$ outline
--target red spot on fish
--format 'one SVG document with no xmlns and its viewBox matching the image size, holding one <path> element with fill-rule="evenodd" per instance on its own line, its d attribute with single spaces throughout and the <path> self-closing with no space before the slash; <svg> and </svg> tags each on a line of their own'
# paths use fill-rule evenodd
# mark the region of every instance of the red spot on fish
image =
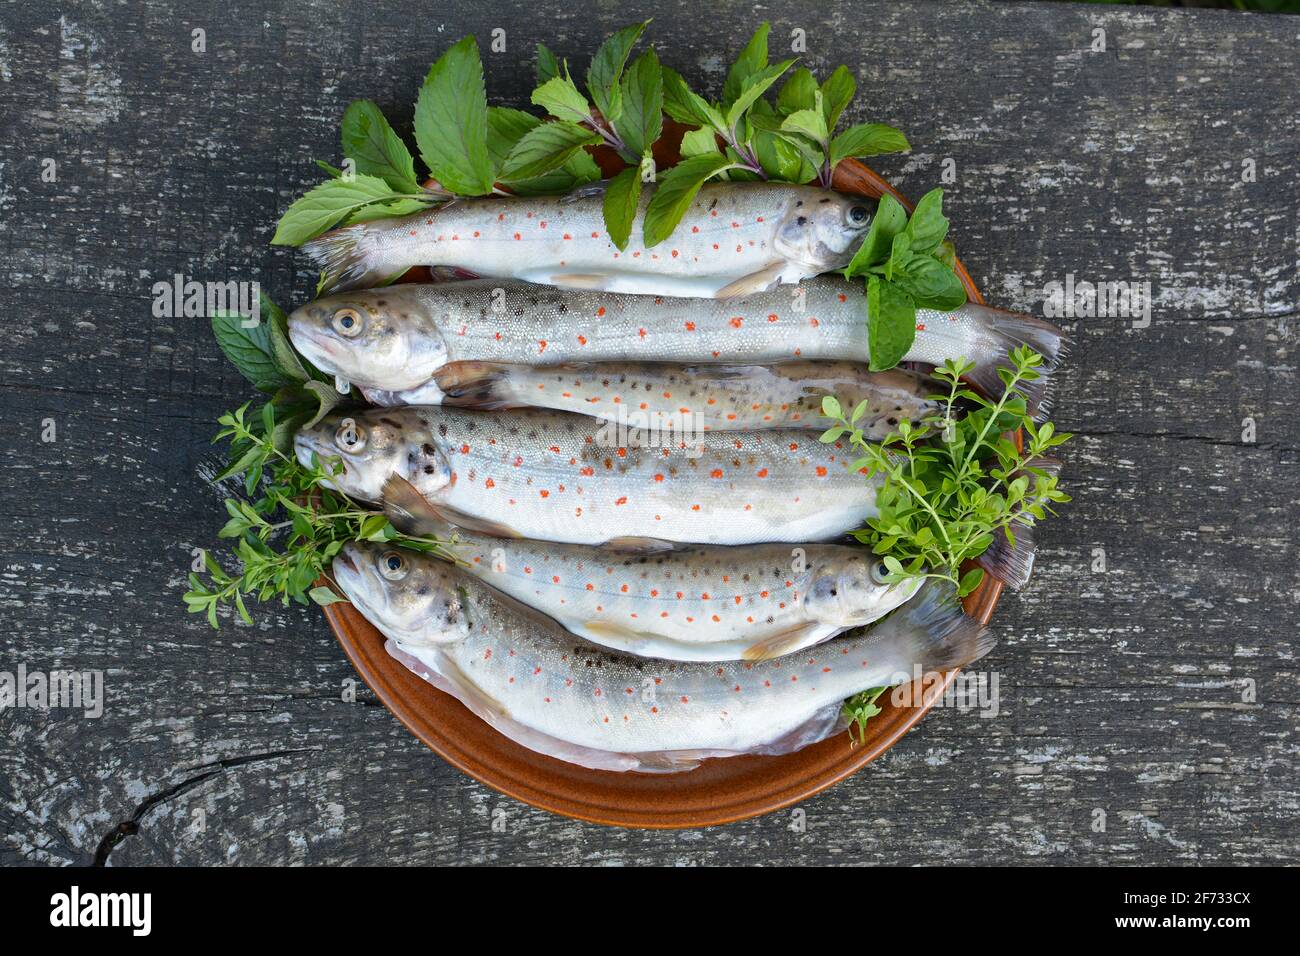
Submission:
<svg viewBox="0 0 1300 956">
<path fill-rule="evenodd" d="M 720 622 L 720 617 L 717 615 L 713 615 L 711 619 L 715 622 Z"/>
<path fill-rule="evenodd" d="M 789 447 L 791 451 L 797 451 L 798 447 L 797 443 L 791 443 Z"/>
<path fill-rule="evenodd" d="M 599 233 L 595 231 L 594 230 L 591 234 L 591 238 L 597 238 L 599 237 Z"/>
<path fill-rule="evenodd" d="M 548 344 L 546 340 L 539 340 L 539 354 L 543 354 Z"/>
<path fill-rule="evenodd" d="M 622 496 L 615 501 L 615 505 L 622 505 L 626 504 L 628 500 L 626 496 Z"/>
<path fill-rule="evenodd" d="M 842 303 L 847 301 L 846 295 L 841 293 L 838 296 L 839 301 Z"/>
<path fill-rule="evenodd" d="M 723 471 L 720 469 L 714 469 L 711 473 L 711 477 L 718 479 L 723 477 Z"/>
<path fill-rule="evenodd" d="M 680 702 L 684 704 L 689 703 L 689 698 L 684 695 L 680 697 Z"/>
<path fill-rule="evenodd" d="M 756 473 L 758 478 L 766 478 L 768 474 L 768 468 L 763 468 Z"/>
<path fill-rule="evenodd" d="M 582 335 L 578 335 L 577 338 L 580 345 L 586 345 L 587 341 L 586 337 Z"/>
<path fill-rule="evenodd" d="M 517 232 L 515 233 L 514 234 L 514 239 L 518 241 L 521 240 L 521 234 Z"/>
<path fill-rule="evenodd" d="M 715 243 L 711 246 L 715 251 L 719 250 L 719 245 Z"/>
<path fill-rule="evenodd" d="M 644 340 L 647 336 L 647 332 L 644 328 L 640 328 L 638 332 L 640 338 Z"/>
<path fill-rule="evenodd" d="M 743 318 L 739 317 L 734 317 L 730 319 L 730 324 L 733 328 L 740 329 L 743 324 Z"/>
<path fill-rule="evenodd" d="M 515 467 L 520 467 L 523 461 L 522 456 L 516 456 L 513 463 Z"/>
<path fill-rule="evenodd" d="M 819 322 L 817 318 L 811 317 L 809 321 L 811 326 L 815 328 L 819 326 Z"/>
<path fill-rule="evenodd" d="M 685 324 L 685 329 L 688 331 L 695 331 L 696 326 L 694 322 L 687 321 Z"/>
<path fill-rule="evenodd" d="M 597 309 L 595 314 L 597 317 L 601 317 L 605 315 L 607 310 L 602 306 Z"/>
<path fill-rule="evenodd" d="M 825 477 L 827 473 L 827 469 L 823 466 L 817 466 L 816 473 L 818 477 Z"/>
<path fill-rule="evenodd" d="M 467 444 L 462 444 L 461 449 L 461 454 L 468 454 L 470 450 L 470 446 L 466 443 Z"/>
<path fill-rule="evenodd" d="M 484 659 L 486 660 L 491 659 L 492 655 L 492 649 L 487 649 L 484 654 Z"/>
<path fill-rule="evenodd" d="M 488 478 L 485 482 L 485 487 L 490 489 L 495 487 L 495 483 L 492 478 Z"/>
<path fill-rule="evenodd" d="M 473 233 L 473 237 L 475 238 L 479 238 L 480 236 L 480 231 L 474 231 Z"/>
<path fill-rule="evenodd" d="M 538 224 L 541 229 L 545 229 L 547 225 L 546 221 L 542 221 Z"/>
<path fill-rule="evenodd" d="M 696 505 L 693 505 L 691 510 L 694 511 L 700 511 L 700 505 L 698 504 L 694 504 Z"/>
<path fill-rule="evenodd" d="M 916 331 L 922 332 L 926 331 L 926 325 L 923 323 L 918 323 L 915 327 Z"/>
<path fill-rule="evenodd" d="M 581 469 L 580 473 L 584 476 L 592 476 L 594 473 L 594 468 L 589 466 Z"/>
<path fill-rule="evenodd" d="M 657 482 L 664 482 L 664 474 L 656 474 L 653 479 Z"/>
<path fill-rule="evenodd" d="M 679 251 L 675 249 L 674 248 L 671 252 L 671 257 L 675 258 L 679 256 Z"/>
<path fill-rule="evenodd" d="M 571 240 L 571 235 L 567 233 L 566 233 L 564 234 L 563 235 L 563 239 L 566 240 Z"/>
<path fill-rule="evenodd" d="M 628 591 L 628 586 L 627 584 L 623 584 L 620 589 L 621 593 L 627 593 Z"/>
<path fill-rule="evenodd" d="M 549 491 L 544 489 L 539 491 L 540 497 L 544 499 L 549 497 Z"/>
</svg>

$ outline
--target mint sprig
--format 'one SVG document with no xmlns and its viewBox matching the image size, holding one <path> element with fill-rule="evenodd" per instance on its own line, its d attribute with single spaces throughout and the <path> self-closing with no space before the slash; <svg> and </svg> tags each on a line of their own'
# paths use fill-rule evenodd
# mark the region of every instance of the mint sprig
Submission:
<svg viewBox="0 0 1300 956">
<path fill-rule="evenodd" d="M 942 213 L 943 189 L 937 188 L 923 196 L 910 218 L 900 202 L 888 193 L 882 196 L 868 233 L 843 273 L 846 278 L 865 277 L 868 302 L 870 367 L 874 372 L 894 367 L 908 352 L 914 343 L 917 308 L 926 308 L 945 312 L 958 308 L 967 301 L 966 289 L 955 272 L 951 245 L 945 241 L 949 223 Z"/>
</svg>

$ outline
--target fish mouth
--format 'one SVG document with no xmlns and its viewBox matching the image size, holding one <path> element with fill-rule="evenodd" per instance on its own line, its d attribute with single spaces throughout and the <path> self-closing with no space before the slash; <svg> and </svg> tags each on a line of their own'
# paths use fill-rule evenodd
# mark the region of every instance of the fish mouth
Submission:
<svg viewBox="0 0 1300 956">
<path fill-rule="evenodd" d="M 327 334 L 323 332 L 307 321 L 291 317 L 288 322 L 289 338 L 294 347 L 315 365 L 328 372 L 338 371 L 337 359 L 343 353 L 338 344 Z"/>
</svg>

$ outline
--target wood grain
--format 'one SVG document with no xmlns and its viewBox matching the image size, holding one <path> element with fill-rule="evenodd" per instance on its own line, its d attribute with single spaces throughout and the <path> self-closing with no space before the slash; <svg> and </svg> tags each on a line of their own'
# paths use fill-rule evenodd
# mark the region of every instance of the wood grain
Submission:
<svg viewBox="0 0 1300 956">
<path fill-rule="evenodd" d="M 579 5 L 540 0 L 521 18 L 505 3 L 441 5 L 416 21 L 401 3 L 146 3 L 10 4 L 0 9 L 0 294 L 6 319 L 0 376 L 9 435 L 0 452 L 6 485 L 0 575 L 0 669 L 103 669 L 108 692 L 104 717 L 10 708 L 0 714 L 0 863 L 254 863 L 441 862 L 631 864 L 1009 862 L 1124 863 L 1297 862 L 1297 635 L 1300 577 L 1293 537 L 1300 511 L 1296 360 L 1300 322 L 1300 103 L 1295 18 L 1045 4 L 867 3 L 756 8 L 750 3 Z M 663 833 L 610 830 L 556 818 L 485 790 L 431 756 L 365 692 L 343 700 L 351 672 L 316 609 L 262 607 L 254 625 L 210 629 L 184 614 L 178 597 L 193 547 L 214 545 L 221 503 L 204 478 L 213 417 L 249 395 L 199 319 L 153 317 L 151 284 L 169 278 L 258 280 L 284 305 L 304 298 L 313 283 L 301 255 L 267 246 L 278 211 L 319 177 L 311 159 L 338 160 L 337 119 L 350 99 L 372 97 L 407 131 L 415 89 L 429 62 L 456 37 L 505 28 L 508 52 L 486 56 L 492 100 L 525 107 L 537 39 L 582 67 L 599 38 L 646 11 L 659 54 L 701 88 L 720 88 L 726 60 L 765 15 L 778 43 L 803 28 L 812 68 L 848 64 L 862 89 L 851 118 L 898 124 L 915 149 L 872 164 L 914 198 L 955 170 L 946 201 L 960 253 L 992 305 L 1040 313 L 1048 281 L 1151 281 L 1155 306 L 1147 329 L 1119 317 L 1068 321 L 1076 346 L 1054 396 L 1057 423 L 1080 436 L 1066 454 L 1071 505 L 1043 531 L 1035 581 L 998 605 L 999 716 L 939 707 L 879 762 L 798 809 L 715 830 Z M 191 51 L 192 29 L 206 30 L 207 52 Z M 1106 31 L 1107 52 L 1089 52 L 1096 28 Z M 55 160 L 57 182 L 42 181 L 42 159 Z M 1242 442 L 1243 419 L 1254 419 L 1257 440 Z M 57 441 L 42 442 L 43 420 L 54 419 Z"/>
</svg>

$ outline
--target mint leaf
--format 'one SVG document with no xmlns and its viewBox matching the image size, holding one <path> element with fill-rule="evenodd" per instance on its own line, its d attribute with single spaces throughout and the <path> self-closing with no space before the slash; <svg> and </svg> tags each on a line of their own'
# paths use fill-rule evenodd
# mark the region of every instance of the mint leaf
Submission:
<svg viewBox="0 0 1300 956">
<path fill-rule="evenodd" d="M 276 355 L 276 349 L 272 339 L 272 322 L 265 317 L 251 328 L 245 327 L 247 316 L 225 312 L 214 315 L 211 320 L 214 335 L 222 351 L 240 373 L 260 391 L 272 393 L 283 387 L 296 384 L 300 380 L 284 371 Z"/>
<path fill-rule="evenodd" d="M 856 81 L 848 69 L 841 64 L 821 86 L 822 108 L 827 128 L 833 130 L 844 110 L 852 99 L 856 91 Z"/>
<path fill-rule="evenodd" d="M 351 180 L 331 179 L 315 187 L 292 204 L 281 217 L 271 244 L 297 246 L 313 238 L 362 208 L 382 200 L 392 200 L 404 198 L 395 194 L 386 182 L 379 178 L 358 173 Z"/>
<path fill-rule="evenodd" d="M 904 262 L 901 268 L 895 268 L 892 282 L 909 294 L 916 306 L 945 312 L 958 308 L 966 302 L 965 287 L 949 267 L 932 256 L 912 254 Z"/>
<path fill-rule="evenodd" d="M 629 53 L 647 24 L 649 20 L 624 28 L 606 39 L 598 49 L 587 72 L 587 85 L 589 94 L 606 121 L 613 123 L 622 113 L 621 94 L 619 82 Z"/>
<path fill-rule="evenodd" d="M 739 165 L 719 154 L 708 154 L 685 159 L 664 173 L 646 211 L 643 227 L 644 247 L 650 248 L 667 238 L 675 228 L 705 181 L 718 173 Z"/>
<path fill-rule="evenodd" d="M 421 88 L 416 104 L 414 120 L 415 136 L 422 158 L 432 174 L 444 188 L 457 195 L 487 195 L 493 189 L 493 171 L 487 148 L 487 106 L 482 66 L 476 39 L 471 35 L 457 43 L 432 65 Z"/>
<path fill-rule="evenodd" d="M 567 121 L 558 121 L 541 123 L 525 134 L 514 146 L 501 169 L 500 178 L 505 183 L 538 177 L 560 167 L 585 146 L 601 142 L 600 136 L 589 129 Z"/>
<path fill-rule="evenodd" d="M 937 187 L 924 195 L 915 207 L 907 227 L 911 250 L 916 253 L 933 253 L 945 239 L 950 223 L 942 214 L 943 189 Z"/>
<path fill-rule="evenodd" d="M 664 65 L 661 69 L 664 92 L 664 111 L 672 118 L 680 123 L 697 126 L 710 126 L 721 132 L 725 129 L 725 125 L 722 116 L 715 107 L 691 90 L 679 73 Z"/>
<path fill-rule="evenodd" d="M 538 42 L 537 47 L 537 55 L 536 78 L 539 86 L 553 78 L 560 75 L 560 66 L 555 56 L 545 44 Z"/>
<path fill-rule="evenodd" d="M 805 109 L 815 108 L 818 86 L 814 76 L 807 68 L 801 67 L 793 72 L 779 91 L 777 99 L 777 109 L 780 114 L 785 115 Z"/>
<path fill-rule="evenodd" d="M 734 128 L 743 114 L 795 61 L 791 59 L 761 69 L 751 74 L 744 82 L 743 87 L 727 110 L 726 119 L 728 126 Z"/>
<path fill-rule="evenodd" d="M 641 195 L 642 185 L 639 169 L 631 167 L 619 173 L 608 183 L 603 202 L 604 220 L 611 239 L 620 250 L 626 249 L 638 209 Z"/>
<path fill-rule="evenodd" d="M 341 137 L 343 154 L 354 161 L 356 172 L 381 178 L 395 191 L 409 193 L 419 192 L 421 187 L 416 177 L 413 158 L 405 144 L 392 128 L 377 105 L 365 99 L 352 102 L 346 109 L 341 122 Z"/>
<path fill-rule="evenodd" d="M 828 130 L 823 114 L 815 109 L 803 109 L 795 112 L 786 117 L 782 123 L 782 130 L 802 134 L 823 147 L 828 139 Z"/>
<path fill-rule="evenodd" d="M 765 21 L 760 25 L 728 71 L 723 90 L 723 103 L 729 107 L 740 97 L 750 77 L 768 65 L 768 37 L 771 24 Z"/>
<path fill-rule="evenodd" d="M 907 293 L 878 276 L 869 277 L 867 288 L 870 371 L 882 371 L 894 367 L 910 351 L 915 335 L 916 306 Z"/>
<path fill-rule="evenodd" d="M 907 224 L 907 214 L 903 206 L 891 195 L 887 193 L 880 197 L 875 216 L 866 238 L 842 273 L 847 279 L 864 274 L 869 268 L 885 262 L 889 257 L 894 236 L 902 232 Z"/>
<path fill-rule="evenodd" d="M 560 167 L 538 177 L 510 182 L 509 188 L 512 193 L 520 196 L 565 194 L 581 186 L 601 179 L 601 172 L 593 158 L 584 150 L 578 150 Z"/>
<path fill-rule="evenodd" d="M 494 169 L 500 171 L 511 151 L 523 136 L 542 122 L 538 117 L 521 110 L 505 107 L 489 107 L 487 115 L 487 149 Z"/>
<path fill-rule="evenodd" d="M 663 83 L 659 59 L 652 48 L 637 58 L 627 70 L 621 81 L 622 113 L 613 125 L 631 155 L 638 157 L 643 156 L 662 133 Z"/>
<path fill-rule="evenodd" d="M 680 147 L 681 157 L 686 158 L 720 152 L 715 131 L 710 127 L 703 127 L 698 129 L 687 131 L 683 136 Z"/>
<path fill-rule="evenodd" d="M 829 155 L 832 168 L 846 157 L 861 157 L 910 150 L 910 145 L 904 135 L 896 128 L 883 124 L 863 124 L 851 127 L 834 138 L 830 146 Z"/>
<path fill-rule="evenodd" d="M 551 115 L 559 119 L 574 122 L 590 121 L 591 110 L 587 100 L 568 76 L 556 76 L 534 90 L 531 96 L 531 102 L 543 108 Z"/>
</svg>

